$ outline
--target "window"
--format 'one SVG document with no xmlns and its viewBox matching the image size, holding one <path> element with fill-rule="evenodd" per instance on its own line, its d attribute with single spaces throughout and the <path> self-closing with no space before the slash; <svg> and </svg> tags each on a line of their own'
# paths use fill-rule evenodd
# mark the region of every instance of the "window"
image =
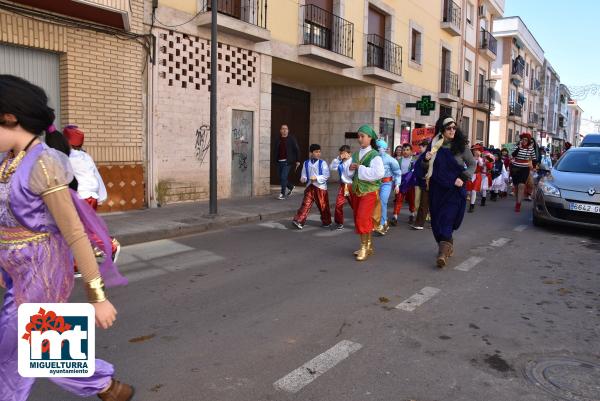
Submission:
<svg viewBox="0 0 600 401">
<path fill-rule="evenodd" d="M 474 14 L 474 8 L 473 4 L 469 3 L 468 2 L 467 10 L 467 14 L 466 19 L 467 23 L 471 25 L 473 24 Z"/>
<path fill-rule="evenodd" d="M 508 143 L 512 143 L 513 141 L 513 129 L 508 129 L 508 136 L 507 141 Z"/>
<path fill-rule="evenodd" d="M 471 77 L 472 63 L 470 60 L 466 59 L 465 58 L 465 63 L 464 80 L 469 83 L 471 83 Z"/>
<path fill-rule="evenodd" d="M 418 64 L 422 64 L 422 57 L 421 53 L 422 45 L 422 33 L 417 30 L 413 28 L 411 32 L 411 61 L 412 61 Z"/>
<path fill-rule="evenodd" d="M 468 139 L 470 134 L 470 118 L 468 117 L 463 116 L 462 121 L 462 130 L 465 137 L 466 138 Z"/>
<path fill-rule="evenodd" d="M 529 63 L 526 63 L 526 76 L 529 76 Z"/>
<path fill-rule="evenodd" d="M 483 141 L 484 139 L 484 121 L 478 120 L 477 121 L 476 140 L 479 141 Z"/>
<path fill-rule="evenodd" d="M 509 93 L 509 103 L 511 104 L 515 103 L 516 97 L 516 93 L 514 89 L 511 89 Z"/>
<path fill-rule="evenodd" d="M 440 116 L 444 116 L 444 117 L 448 116 L 452 116 L 452 108 L 444 105 L 440 105 Z"/>
<path fill-rule="evenodd" d="M 380 138 L 384 139 L 388 144 L 392 144 L 393 142 L 395 127 L 395 119 L 380 117 L 380 121 L 379 134 Z"/>
</svg>

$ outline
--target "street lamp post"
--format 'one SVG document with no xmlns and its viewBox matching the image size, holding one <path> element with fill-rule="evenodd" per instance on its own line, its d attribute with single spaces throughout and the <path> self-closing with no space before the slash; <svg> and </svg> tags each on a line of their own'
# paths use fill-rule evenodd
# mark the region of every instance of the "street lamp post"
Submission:
<svg viewBox="0 0 600 401">
<path fill-rule="evenodd" d="M 217 0 L 211 0 L 211 58 L 210 97 L 210 152 L 209 161 L 210 165 L 209 170 L 209 215 L 217 215 L 217 51 L 217 19 L 218 15 Z"/>
<path fill-rule="evenodd" d="M 492 99 L 492 95 L 494 92 L 494 87 L 496 83 L 496 80 L 490 78 L 485 81 L 487 85 L 488 102 L 487 117 L 487 125 L 486 142 L 486 146 L 490 147 L 489 146 L 490 136 L 490 125 L 491 113 Z"/>
</svg>

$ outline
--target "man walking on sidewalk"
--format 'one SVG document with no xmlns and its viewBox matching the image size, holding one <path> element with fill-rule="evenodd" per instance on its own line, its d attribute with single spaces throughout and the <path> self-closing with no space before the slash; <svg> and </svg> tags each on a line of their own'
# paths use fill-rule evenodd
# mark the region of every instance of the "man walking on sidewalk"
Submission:
<svg viewBox="0 0 600 401">
<path fill-rule="evenodd" d="M 280 128 L 280 136 L 274 143 L 272 160 L 276 160 L 277 164 L 281 187 L 281 192 L 278 198 L 279 200 L 283 200 L 292 194 L 294 188 L 293 184 L 288 182 L 288 177 L 292 166 L 297 169 L 300 164 L 299 159 L 299 147 L 296 138 L 289 135 L 289 127 L 284 123 Z"/>
</svg>

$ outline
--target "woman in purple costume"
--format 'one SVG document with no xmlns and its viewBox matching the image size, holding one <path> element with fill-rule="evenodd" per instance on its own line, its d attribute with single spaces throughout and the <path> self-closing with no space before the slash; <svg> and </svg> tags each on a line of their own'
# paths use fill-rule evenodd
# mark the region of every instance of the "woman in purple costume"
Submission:
<svg viewBox="0 0 600 401">
<path fill-rule="evenodd" d="M 91 210 L 69 190 L 68 185 L 73 177 L 68 158 L 40 141 L 40 136 L 54 122 L 54 111 L 47 106 L 47 97 L 42 89 L 14 76 L 0 75 L 0 152 L 6 152 L 6 157 L 0 164 L 0 285 L 6 289 L 0 317 L 0 401 L 22 401 L 28 398 L 34 379 L 20 376 L 18 372 L 18 306 L 23 303 L 46 303 L 67 302 L 73 287 L 73 257 L 77 263 L 85 283 L 88 300 L 94 307 L 97 325 L 107 330 L 116 320 L 116 310 L 106 297 L 103 285 L 125 285 L 127 280 L 118 273 L 109 255 L 99 268 L 87 233 L 97 229 L 106 240 L 107 229 Z M 88 378 L 52 378 L 53 382 L 70 392 L 82 397 L 96 395 L 104 401 L 127 401 L 133 397 L 133 387 L 113 379 L 114 367 L 103 360 L 96 360 L 95 374 Z"/>
</svg>

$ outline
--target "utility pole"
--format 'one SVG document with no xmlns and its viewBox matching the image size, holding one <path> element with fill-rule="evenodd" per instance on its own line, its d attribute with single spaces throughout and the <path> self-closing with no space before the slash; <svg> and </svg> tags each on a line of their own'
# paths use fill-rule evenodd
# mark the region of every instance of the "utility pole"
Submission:
<svg viewBox="0 0 600 401">
<path fill-rule="evenodd" d="M 217 51 L 217 17 L 218 15 L 217 0 L 211 0 L 211 55 L 210 104 L 210 156 L 209 179 L 209 211 L 210 215 L 216 215 L 218 210 L 217 205 Z"/>
</svg>

